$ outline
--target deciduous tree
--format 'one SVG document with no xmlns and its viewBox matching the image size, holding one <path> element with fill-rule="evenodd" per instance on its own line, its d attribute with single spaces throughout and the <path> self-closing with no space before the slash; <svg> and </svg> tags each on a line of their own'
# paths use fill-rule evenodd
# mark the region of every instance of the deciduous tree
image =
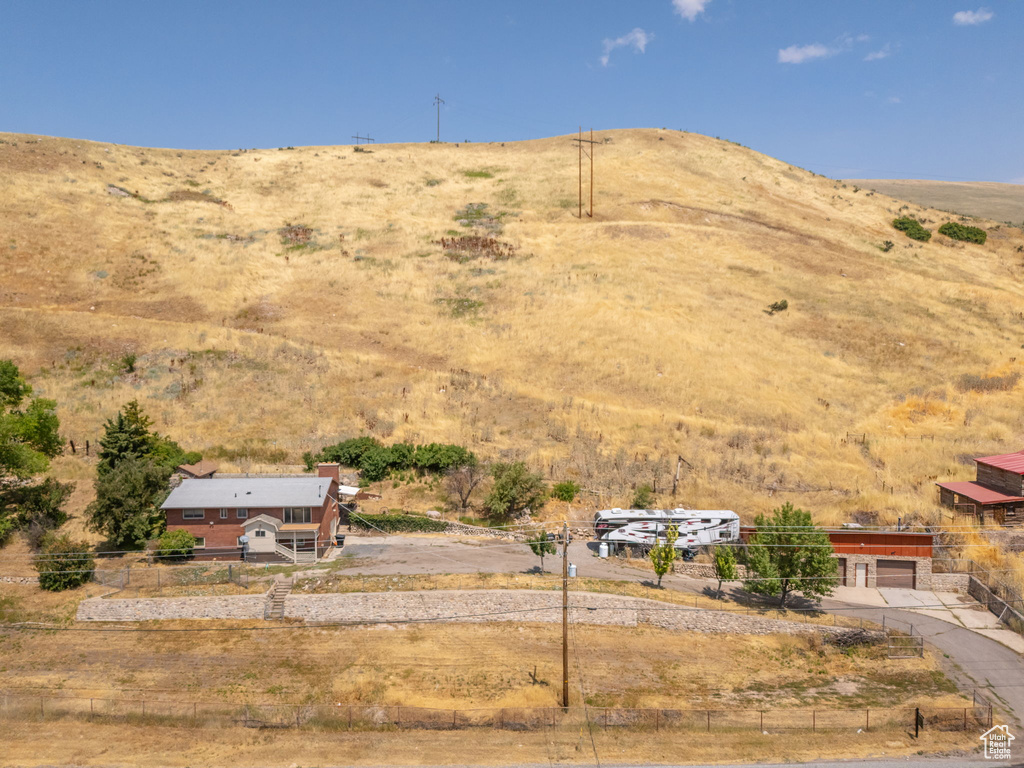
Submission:
<svg viewBox="0 0 1024 768">
<path fill-rule="evenodd" d="M 542 478 L 537 474 L 530 472 L 524 462 L 496 463 L 490 468 L 494 483 L 484 502 L 490 516 L 497 520 L 504 521 L 515 518 L 526 510 L 532 510 L 544 499 L 544 484 Z"/>
<path fill-rule="evenodd" d="M 748 542 L 748 577 L 743 586 L 748 592 L 779 597 L 780 605 L 784 606 L 789 595 L 794 591 L 802 593 L 805 598 L 816 600 L 830 594 L 838 582 L 838 562 L 832 555 L 834 551 L 827 533 L 813 525 L 810 512 L 795 508 L 789 502 L 773 511 L 772 516 L 758 515 L 755 519 L 756 530 Z"/>
<path fill-rule="evenodd" d="M 649 554 L 655 573 L 658 577 L 657 585 L 660 589 L 663 576 L 671 570 L 677 555 L 675 544 L 678 537 L 678 527 L 671 525 L 666 528 L 664 539 L 659 538 L 651 549 Z"/>
<path fill-rule="evenodd" d="M 532 552 L 540 558 L 541 562 L 541 572 L 544 573 L 544 559 L 545 555 L 552 555 L 556 553 L 556 546 L 554 541 L 549 540 L 546 534 L 542 529 L 526 540 L 527 545 L 531 548 Z"/>
<path fill-rule="evenodd" d="M 731 546 L 723 545 L 715 546 L 714 553 L 714 560 L 715 574 L 718 581 L 718 596 L 721 598 L 723 582 L 735 580 L 737 576 L 736 559 L 734 550 Z"/>
</svg>

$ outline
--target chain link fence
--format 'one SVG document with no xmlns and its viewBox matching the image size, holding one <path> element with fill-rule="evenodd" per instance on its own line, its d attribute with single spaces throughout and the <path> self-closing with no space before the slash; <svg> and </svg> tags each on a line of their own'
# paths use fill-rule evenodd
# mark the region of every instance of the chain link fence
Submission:
<svg viewBox="0 0 1024 768">
<path fill-rule="evenodd" d="M 765 732 L 798 731 L 905 731 L 920 728 L 948 731 L 991 728 L 992 708 L 983 700 L 961 708 L 739 709 L 725 710 L 575 707 L 442 709 L 393 705 L 339 704 L 334 705 L 246 704 L 171 701 L 159 699 L 117 699 L 3 694 L 0 700 L 0 718 L 7 721 L 84 720 L 187 727 L 242 727 L 268 729 L 365 730 L 417 729 L 426 730 L 450 730 L 480 728 L 527 731 L 578 727 L 584 720 L 597 728 L 649 731 L 672 730 L 711 733 L 757 731 Z"/>
</svg>

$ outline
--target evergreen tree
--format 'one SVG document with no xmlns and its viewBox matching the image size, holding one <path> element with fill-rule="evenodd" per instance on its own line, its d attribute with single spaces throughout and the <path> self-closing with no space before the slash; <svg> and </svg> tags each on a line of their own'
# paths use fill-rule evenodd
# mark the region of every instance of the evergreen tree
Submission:
<svg viewBox="0 0 1024 768">
<path fill-rule="evenodd" d="M 150 457 L 154 446 L 154 436 L 149 430 L 152 421 L 143 413 L 137 400 L 132 400 L 119 411 L 114 419 L 108 419 L 105 424 L 105 435 L 99 440 L 101 447 L 97 471 L 101 476 L 114 470 L 122 461 Z"/>
<path fill-rule="evenodd" d="M 789 593 L 797 591 L 813 601 L 830 594 L 838 582 L 838 565 L 831 542 L 826 532 L 813 526 L 810 513 L 787 504 L 772 511 L 772 516 L 758 515 L 755 520 L 756 530 L 748 542 L 748 579 L 743 586 L 748 592 L 779 597 L 780 605 L 784 606 Z"/>
<path fill-rule="evenodd" d="M 129 457 L 120 459 L 114 468 L 99 476 L 96 481 L 96 500 L 88 506 L 86 512 L 91 530 L 106 535 L 110 545 L 117 549 L 141 548 L 151 538 L 159 534 L 165 525 L 165 518 L 159 507 L 168 494 L 167 485 L 172 469 L 161 466 L 150 459 Z"/>
</svg>

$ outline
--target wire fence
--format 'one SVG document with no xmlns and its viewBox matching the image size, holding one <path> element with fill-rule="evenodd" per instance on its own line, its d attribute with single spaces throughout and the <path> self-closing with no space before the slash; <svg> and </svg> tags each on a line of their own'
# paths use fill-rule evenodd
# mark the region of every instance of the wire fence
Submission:
<svg viewBox="0 0 1024 768">
<path fill-rule="evenodd" d="M 268 729 L 357 730 L 419 729 L 423 730 L 496 729 L 523 731 L 566 728 L 577 729 L 583 720 L 598 728 L 649 731 L 672 730 L 706 733 L 728 732 L 905 731 L 920 728 L 942 731 L 966 731 L 992 727 L 992 707 L 978 702 L 959 708 L 819 708 L 707 709 L 567 707 L 443 709 L 393 705 L 342 704 L 326 705 L 266 703 L 235 704 L 215 702 L 187 702 L 158 699 L 121 699 L 42 696 L 4 693 L 0 702 L 0 720 L 15 721 L 85 720 L 186 727 L 242 727 Z"/>
<path fill-rule="evenodd" d="M 107 597 L 125 598 L 165 596 L 207 596 L 214 592 L 218 594 L 249 594 L 250 578 L 254 570 L 260 572 L 264 569 L 241 563 L 189 565 L 153 568 L 143 567 L 126 567 L 114 570 L 96 569 L 93 573 L 93 580 L 116 591 Z"/>
</svg>

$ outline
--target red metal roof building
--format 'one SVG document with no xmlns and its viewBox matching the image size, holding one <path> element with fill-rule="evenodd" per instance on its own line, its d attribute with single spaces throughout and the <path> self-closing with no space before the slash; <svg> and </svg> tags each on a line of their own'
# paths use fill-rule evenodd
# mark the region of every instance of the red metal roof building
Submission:
<svg viewBox="0 0 1024 768">
<path fill-rule="evenodd" d="M 1004 525 L 1018 525 L 1024 522 L 1024 451 L 1013 453 L 976 458 L 977 474 L 975 481 L 961 481 L 935 484 L 940 488 L 940 503 L 960 514 L 973 515 L 980 522 L 985 522 L 987 513 L 989 521 Z"/>
</svg>

